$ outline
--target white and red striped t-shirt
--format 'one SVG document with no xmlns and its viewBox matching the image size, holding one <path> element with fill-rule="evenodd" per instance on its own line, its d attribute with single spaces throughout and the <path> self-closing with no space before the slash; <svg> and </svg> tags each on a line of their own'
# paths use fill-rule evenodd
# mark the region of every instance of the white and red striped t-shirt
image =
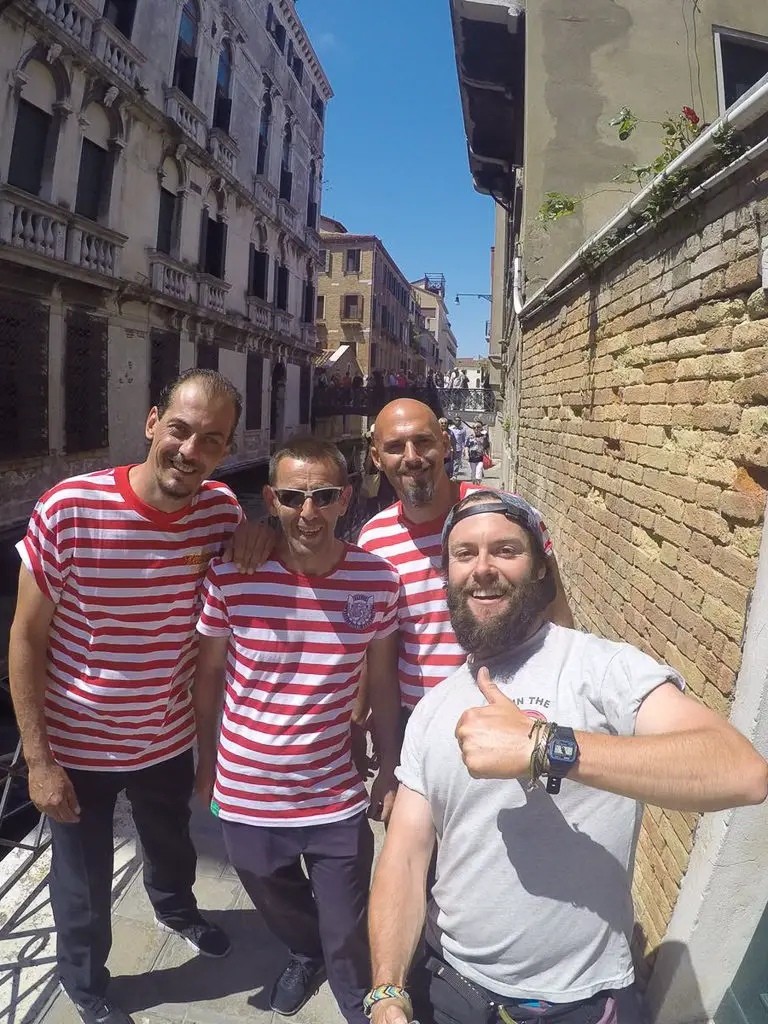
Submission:
<svg viewBox="0 0 768 1024">
<path fill-rule="evenodd" d="M 234 494 L 222 483 L 206 482 L 188 505 L 174 513 L 165 513 L 145 504 L 134 492 L 128 480 L 129 466 L 67 479 L 47 492 L 36 505 L 25 538 L 16 546 L 26 567 L 33 574 L 41 591 L 57 605 L 50 625 L 47 668 L 46 721 L 51 750 L 57 762 L 66 768 L 114 771 L 137 770 L 166 760 L 192 747 L 195 732 L 190 690 L 197 650 L 195 624 L 200 605 L 202 581 L 211 558 L 220 553 L 243 515 Z"/>
<path fill-rule="evenodd" d="M 203 610 L 197 629 L 206 636 L 230 636 L 225 696 L 212 809 L 220 818 L 255 825 L 303 826 L 344 820 L 367 806 L 364 784 L 351 759 L 350 723 L 368 645 L 396 631 L 400 579 L 388 562 L 348 544 L 342 562 L 326 576 L 301 576 L 273 558 L 252 576 L 239 573 L 234 565 L 213 561 L 205 581 Z"/>
<path fill-rule="evenodd" d="M 459 646 L 452 628 L 441 573 L 442 556 L 441 537 L 445 517 L 420 524 L 411 523 L 404 515 L 401 502 L 397 502 L 376 515 L 365 524 L 357 541 L 360 546 L 390 562 L 398 572 L 401 582 L 398 621 L 400 633 L 399 676 L 402 705 L 412 710 L 427 690 L 438 684 L 466 661 L 466 652 Z M 472 491 L 487 489 L 463 481 L 460 485 L 459 501 Z M 551 554 L 552 544 L 546 528 L 542 526 L 545 551 Z"/>
</svg>

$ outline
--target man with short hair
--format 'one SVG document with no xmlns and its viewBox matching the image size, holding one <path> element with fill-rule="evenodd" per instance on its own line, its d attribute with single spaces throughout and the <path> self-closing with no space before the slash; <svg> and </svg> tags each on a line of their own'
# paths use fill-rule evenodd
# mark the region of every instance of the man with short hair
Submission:
<svg viewBox="0 0 768 1024">
<path fill-rule="evenodd" d="M 491 1021 L 636 1024 L 642 1019 L 634 990 L 630 942 L 633 923 L 631 884 L 634 854 L 644 802 L 679 811 L 701 812 L 764 801 L 768 787 L 768 766 L 746 739 L 716 714 L 683 693 L 680 675 L 633 647 L 545 622 L 544 613 L 554 589 L 540 516 L 522 498 L 476 490 L 453 509 L 443 530 L 443 561 L 453 628 L 470 660 L 422 700 L 408 723 L 398 773 L 400 787 L 371 893 L 370 922 L 374 987 L 365 1002 L 375 1024 L 406 1024 L 415 1014 L 422 1023 L 487 1024 Z M 412 975 L 409 995 L 406 979 L 425 922 L 424 879 L 438 835 L 437 878 L 427 912 L 426 955 Z"/>
<path fill-rule="evenodd" d="M 463 458 L 469 437 L 469 432 L 460 417 L 451 424 L 449 429 L 452 440 L 453 448 L 453 477 L 457 479 L 461 471 Z"/>
<path fill-rule="evenodd" d="M 200 916 L 193 892 L 197 857 L 189 835 L 189 802 L 193 788 L 194 718 L 189 690 L 196 654 L 195 615 L 199 589 L 210 558 L 223 552 L 242 515 L 231 489 L 207 479 L 229 452 L 243 403 L 237 390 L 218 372 L 194 368 L 173 381 L 149 413 L 144 430 L 150 446 L 145 462 L 70 478 L 52 488 L 38 502 L 19 550 L 22 560 L 17 607 L 10 638 L 10 687 L 29 773 L 29 793 L 34 804 L 49 817 L 53 845 L 49 890 L 57 933 L 57 967 L 61 983 L 85 1024 L 123 1024 L 131 1019 L 106 999 L 113 864 L 113 813 L 118 793 L 126 792 L 143 850 L 145 885 L 159 925 L 178 934 L 203 955 L 224 956 L 230 951 L 227 936 Z"/>
<path fill-rule="evenodd" d="M 450 449 L 433 412 L 424 404 L 407 398 L 388 403 L 377 417 L 370 456 L 395 489 L 399 501 L 370 519 L 359 535 L 360 546 L 388 560 L 399 572 L 402 587 L 399 608 L 400 649 L 399 672 L 402 703 L 406 714 L 410 713 L 427 690 L 431 689 L 465 661 L 466 656 L 453 633 L 440 569 L 441 533 L 445 519 L 453 505 L 472 490 L 473 484 L 451 482 L 444 468 L 444 459 Z M 547 614 L 551 620 L 567 626 L 573 623 L 548 534 L 545 544 L 557 590 Z M 358 720 L 364 718 L 363 700 L 357 713 Z"/>
<path fill-rule="evenodd" d="M 284 1016 L 297 1013 L 326 974 L 346 1021 L 363 1024 L 362 998 L 370 982 L 365 920 L 374 842 L 366 815 L 368 797 L 351 752 L 351 720 L 366 654 L 370 700 L 379 743 L 380 769 L 371 793 L 371 815 L 388 818 L 394 798 L 399 740 L 399 694 L 397 682 L 397 610 L 400 580 L 388 562 L 334 537 L 337 520 L 346 511 L 351 495 L 345 459 L 333 444 L 310 437 L 290 441 L 273 455 L 264 499 L 281 526 L 273 557 L 252 575 L 244 575 L 232 564 L 214 561 L 206 577 L 204 607 L 197 630 L 202 634 L 194 691 L 199 747 L 198 793 L 221 821 L 229 858 L 249 895 L 273 933 L 287 945 L 291 958 L 271 989 L 270 1007 Z M 224 684 L 226 688 L 220 739 L 218 725 Z"/>
</svg>

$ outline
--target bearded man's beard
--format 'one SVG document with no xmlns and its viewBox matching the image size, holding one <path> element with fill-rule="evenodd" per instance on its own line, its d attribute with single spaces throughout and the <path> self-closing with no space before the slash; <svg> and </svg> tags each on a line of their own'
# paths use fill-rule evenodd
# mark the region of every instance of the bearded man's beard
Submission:
<svg viewBox="0 0 768 1024">
<path fill-rule="evenodd" d="M 415 478 L 406 478 L 404 474 L 399 474 L 399 484 L 403 497 L 407 504 L 416 508 L 425 507 L 433 501 L 435 493 L 435 483 L 429 471 L 433 468 L 427 464 L 425 475 Z"/>
<path fill-rule="evenodd" d="M 447 602 L 451 617 L 451 622 L 459 644 L 468 653 L 492 656 L 517 647 L 530 635 L 532 628 L 552 600 L 552 584 L 548 574 L 541 580 L 535 579 L 516 586 L 500 580 L 491 588 L 508 601 L 501 612 L 485 620 L 478 619 L 469 608 L 468 602 L 472 589 L 485 589 L 471 582 L 461 586 L 447 584 Z"/>
</svg>

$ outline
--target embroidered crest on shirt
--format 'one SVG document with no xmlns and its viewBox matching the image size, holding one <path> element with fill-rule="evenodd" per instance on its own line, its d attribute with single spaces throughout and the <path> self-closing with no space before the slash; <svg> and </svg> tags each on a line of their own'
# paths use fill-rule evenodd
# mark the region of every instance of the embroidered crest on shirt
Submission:
<svg viewBox="0 0 768 1024">
<path fill-rule="evenodd" d="M 374 619 L 374 595 L 354 594 L 347 597 L 343 613 L 343 617 L 346 623 L 356 628 L 361 629 L 367 627 Z"/>
</svg>

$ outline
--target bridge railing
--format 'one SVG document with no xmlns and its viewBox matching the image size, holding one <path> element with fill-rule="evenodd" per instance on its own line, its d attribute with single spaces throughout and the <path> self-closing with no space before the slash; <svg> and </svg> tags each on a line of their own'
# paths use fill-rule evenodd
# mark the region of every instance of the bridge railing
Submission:
<svg viewBox="0 0 768 1024">
<path fill-rule="evenodd" d="M 421 387 L 352 387 L 328 386 L 322 387 L 315 385 L 312 410 L 314 418 L 345 415 L 357 415 L 375 417 L 387 403 L 399 398 L 412 398 L 424 402 L 438 415 L 470 421 L 474 418 L 487 418 L 496 411 L 496 396 L 491 388 L 472 389 Z"/>
</svg>

